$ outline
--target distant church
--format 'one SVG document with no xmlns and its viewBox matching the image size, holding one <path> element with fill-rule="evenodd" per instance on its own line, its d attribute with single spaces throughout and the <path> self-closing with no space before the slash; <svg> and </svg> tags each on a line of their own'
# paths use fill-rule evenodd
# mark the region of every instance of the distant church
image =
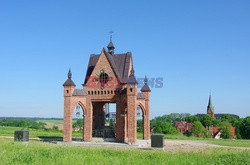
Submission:
<svg viewBox="0 0 250 165">
<path fill-rule="evenodd" d="M 217 119 L 221 119 L 223 115 L 224 115 L 226 114 L 219 113 L 215 113 L 215 109 L 212 103 L 212 98 L 210 93 L 209 98 L 207 109 L 207 113 L 205 113 L 212 116 L 214 120 L 215 118 L 215 120 Z M 236 118 L 239 119 L 239 116 L 238 115 L 230 114 L 228 115 L 232 115 L 231 116 Z M 195 115 L 200 118 L 202 118 L 205 114 L 200 114 Z"/>
<path fill-rule="evenodd" d="M 189 132 L 187 133 L 192 133 L 192 129 L 193 123 L 190 123 L 186 121 L 177 121 L 175 124 L 176 129 L 179 130 L 180 133 L 183 134 Z M 221 119 L 224 114 L 215 114 L 215 110 L 213 105 L 212 103 L 212 99 L 211 94 L 210 94 L 207 108 L 207 115 L 211 115 L 212 116 L 214 120 L 219 119 Z M 220 138 L 221 133 L 220 128 L 219 126 L 206 126 L 206 130 L 207 128 L 213 138 Z M 231 127 L 230 129 L 230 133 L 233 138 L 235 138 L 236 137 L 235 132 L 235 127 Z M 202 118 L 205 114 L 197 114 L 196 116 L 200 118 Z M 240 117 L 236 115 L 228 114 L 234 117 L 238 118 Z"/>
</svg>

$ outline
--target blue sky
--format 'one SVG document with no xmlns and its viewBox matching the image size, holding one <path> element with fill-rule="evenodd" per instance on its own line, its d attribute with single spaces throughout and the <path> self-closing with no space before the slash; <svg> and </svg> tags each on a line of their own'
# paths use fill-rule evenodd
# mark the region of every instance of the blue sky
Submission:
<svg viewBox="0 0 250 165">
<path fill-rule="evenodd" d="M 208 95 L 211 90 L 216 113 L 232 113 L 244 117 L 250 115 L 250 12 L 250 0 L 196 0 L 132 1 L 128 0 L 124 1 L 68 1 L 56 1 L 44 0 L 40 1 L 16 0 L 1 0 L 0 5 L 0 92 L 0 116 L 57 117 L 63 117 L 63 90 L 62 85 L 66 79 L 68 68 L 72 69 L 73 79 L 79 89 L 83 82 L 90 54 L 101 52 L 102 48 L 107 46 L 109 39 L 109 31 L 114 30 L 113 41 L 116 47 L 115 52 L 120 53 L 132 51 L 136 77 L 142 77 L 146 75 L 150 78 L 163 77 L 163 88 L 153 88 L 151 98 L 151 117 L 172 113 L 205 113 L 208 100 Z"/>
</svg>

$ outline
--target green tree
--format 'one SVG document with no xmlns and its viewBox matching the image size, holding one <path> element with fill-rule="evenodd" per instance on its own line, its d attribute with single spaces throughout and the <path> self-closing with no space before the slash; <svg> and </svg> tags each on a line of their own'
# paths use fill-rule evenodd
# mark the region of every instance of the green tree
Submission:
<svg viewBox="0 0 250 165">
<path fill-rule="evenodd" d="M 173 125 L 174 125 L 176 121 L 180 121 L 185 119 L 187 117 L 191 115 L 188 113 L 179 113 L 181 114 L 177 113 L 172 113 L 168 115 L 159 116 L 153 119 L 152 121 L 155 121 L 153 120 L 158 121 L 168 122 L 171 123 Z"/>
<path fill-rule="evenodd" d="M 161 127 L 157 127 L 154 129 L 154 133 L 163 133 L 162 130 L 162 128 Z"/>
<path fill-rule="evenodd" d="M 219 126 L 221 122 L 221 120 L 213 120 L 213 126 Z"/>
<path fill-rule="evenodd" d="M 250 139 L 250 116 L 249 116 L 245 118 L 244 118 L 240 124 L 239 129 L 240 127 L 240 134 L 242 138 L 246 139 Z"/>
<path fill-rule="evenodd" d="M 171 123 L 167 122 L 163 124 L 165 124 L 165 126 L 163 132 L 165 134 L 178 134 L 179 133 L 177 129 L 174 127 L 173 127 Z"/>
<path fill-rule="evenodd" d="M 186 119 L 184 119 L 188 122 L 193 123 L 196 121 L 199 121 L 199 118 L 197 116 L 194 115 L 186 117 Z"/>
<path fill-rule="evenodd" d="M 178 130 L 174 127 L 173 127 L 172 123 L 168 122 L 166 122 L 159 120 L 160 121 L 152 122 L 151 122 L 153 126 L 154 132 L 156 133 L 171 134 L 177 134 L 178 132 Z"/>
<path fill-rule="evenodd" d="M 205 128 L 204 127 L 200 121 L 196 121 L 193 123 L 192 130 L 192 134 L 197 137 L 202 137 L 203 136 L 203 132 Z"/>
<path fill-rule="evenodd" d="M 213 118 L 211 115 L 205 114 L 207 115 L 204 115 L 201 119 L 201 123 L 205 126 L 212 126 L 213 124 L 214 119 Z"/>
<path fill-rule="evenodd" d="M 137 120 L 137 132 L 138 132 L 142 133 L 143 131 L 143 125 L 142 120 Z"/>
<path fill-rule="evenodd" d="M 75 128 L 79 128 L 81 131 L 83 128 L 83 119 L 79 119 L 74 122 L 72 127 Z"/>
<path fill-rule="evenodd" d="M 231 123 L 231 125 L 235 127 L 239 121 L 237 118 L 232 116 L 233 115 L 227 114 L 223 114 L 222 117 L 221 121 L 222 120 L 223 121 L 227 121 Z"/>
<path fill-rule="evenodd" d="M 232 138 L 230 132 L 230 130 L 232 126 L 230 122 L 226 121 L 222 121 L 220 125 L 221 134 L 221 138 L 225 139 L 229 139 Z"/>
</svg>

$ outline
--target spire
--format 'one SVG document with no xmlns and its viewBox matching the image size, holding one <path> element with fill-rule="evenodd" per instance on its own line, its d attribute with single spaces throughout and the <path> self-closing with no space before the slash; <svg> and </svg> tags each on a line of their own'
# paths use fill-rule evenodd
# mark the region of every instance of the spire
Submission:
<svg viewBox="0 0 250 165">
<path fill-rule="evenodd" d="M 132 65 L 132 68 L 130 72 L 130 76 L 134 76 L 134 69 Z"/>
<path fill-rule="evenodd" d="M 113 32 L 112 31 L 108 32 L 110 33 L 110 41 L 107 47 L 108 49 L 108 53 L 113 54 L 114 54 L 114 50 L 115 48 L 112 42 L 112 36 Z"/>
<path fill-rule="evenodd" d="M 135 79 L 134 73 L 135 73 L 132 65 L 132 68 L 130 72 L 130 74 L 127 81 L 127 84 L 137 84 L 136 77 Z"/>
<path fill-rule="evenodd" d="M 151 92 L 151 91 L 148 85 L 148 80 L 146 76 L 145 75 L 144 84 L 144 85 L 141 90 L 143 92 Z"/>
<path fill-rule="evenodd" d="M 68 75 L 68 79 L 71 79 L 72 77 L 71 69 L 69 69 Z"/>
<path fill-rule="evenodd" d="M 211 94 L 210 92 L 209 99 L 207 109 L 208 111 L 209 109 L 213 112 L 214 112 L 214 108 L 212 104 L 212 101 Z"/>
<path fill-rule="evenodd" d="M 68 78 L 63 85 L 64 86 L 76 86 L 74 82 L 71 80 L 72 76 L 71 69 L 69 69 L 68 76 Z"/>
<path fill-rule="evenodd" d="M 147 77 L 145 75 L 144 84 L 147 85 L 148 81 Z"/>
</svg>

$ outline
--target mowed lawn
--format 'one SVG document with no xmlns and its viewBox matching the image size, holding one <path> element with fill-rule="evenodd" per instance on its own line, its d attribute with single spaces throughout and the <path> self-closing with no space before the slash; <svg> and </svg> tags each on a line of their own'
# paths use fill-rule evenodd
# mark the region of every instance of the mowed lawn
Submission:
<svg viewBox="0 0 250 165">
<path fill-rule="evenodd" d="M 219 149 L 212 149 L 204 151 L 198 152 L 166 152 L 162 151 L 142 150 L 115 149 L 93 148 L 89 148 L 77 146 L 64 146 L 55 144 L 47 143 L 36 141 L 30 141 L 29 143 L 15 142 L 11 139 L 0 138 L 0 164 L 63 164 L 95 164 L 117 164 L 165 164 L 212 164 L 250 164 L 250 151 L 245 150 Z"/>
</svg>

